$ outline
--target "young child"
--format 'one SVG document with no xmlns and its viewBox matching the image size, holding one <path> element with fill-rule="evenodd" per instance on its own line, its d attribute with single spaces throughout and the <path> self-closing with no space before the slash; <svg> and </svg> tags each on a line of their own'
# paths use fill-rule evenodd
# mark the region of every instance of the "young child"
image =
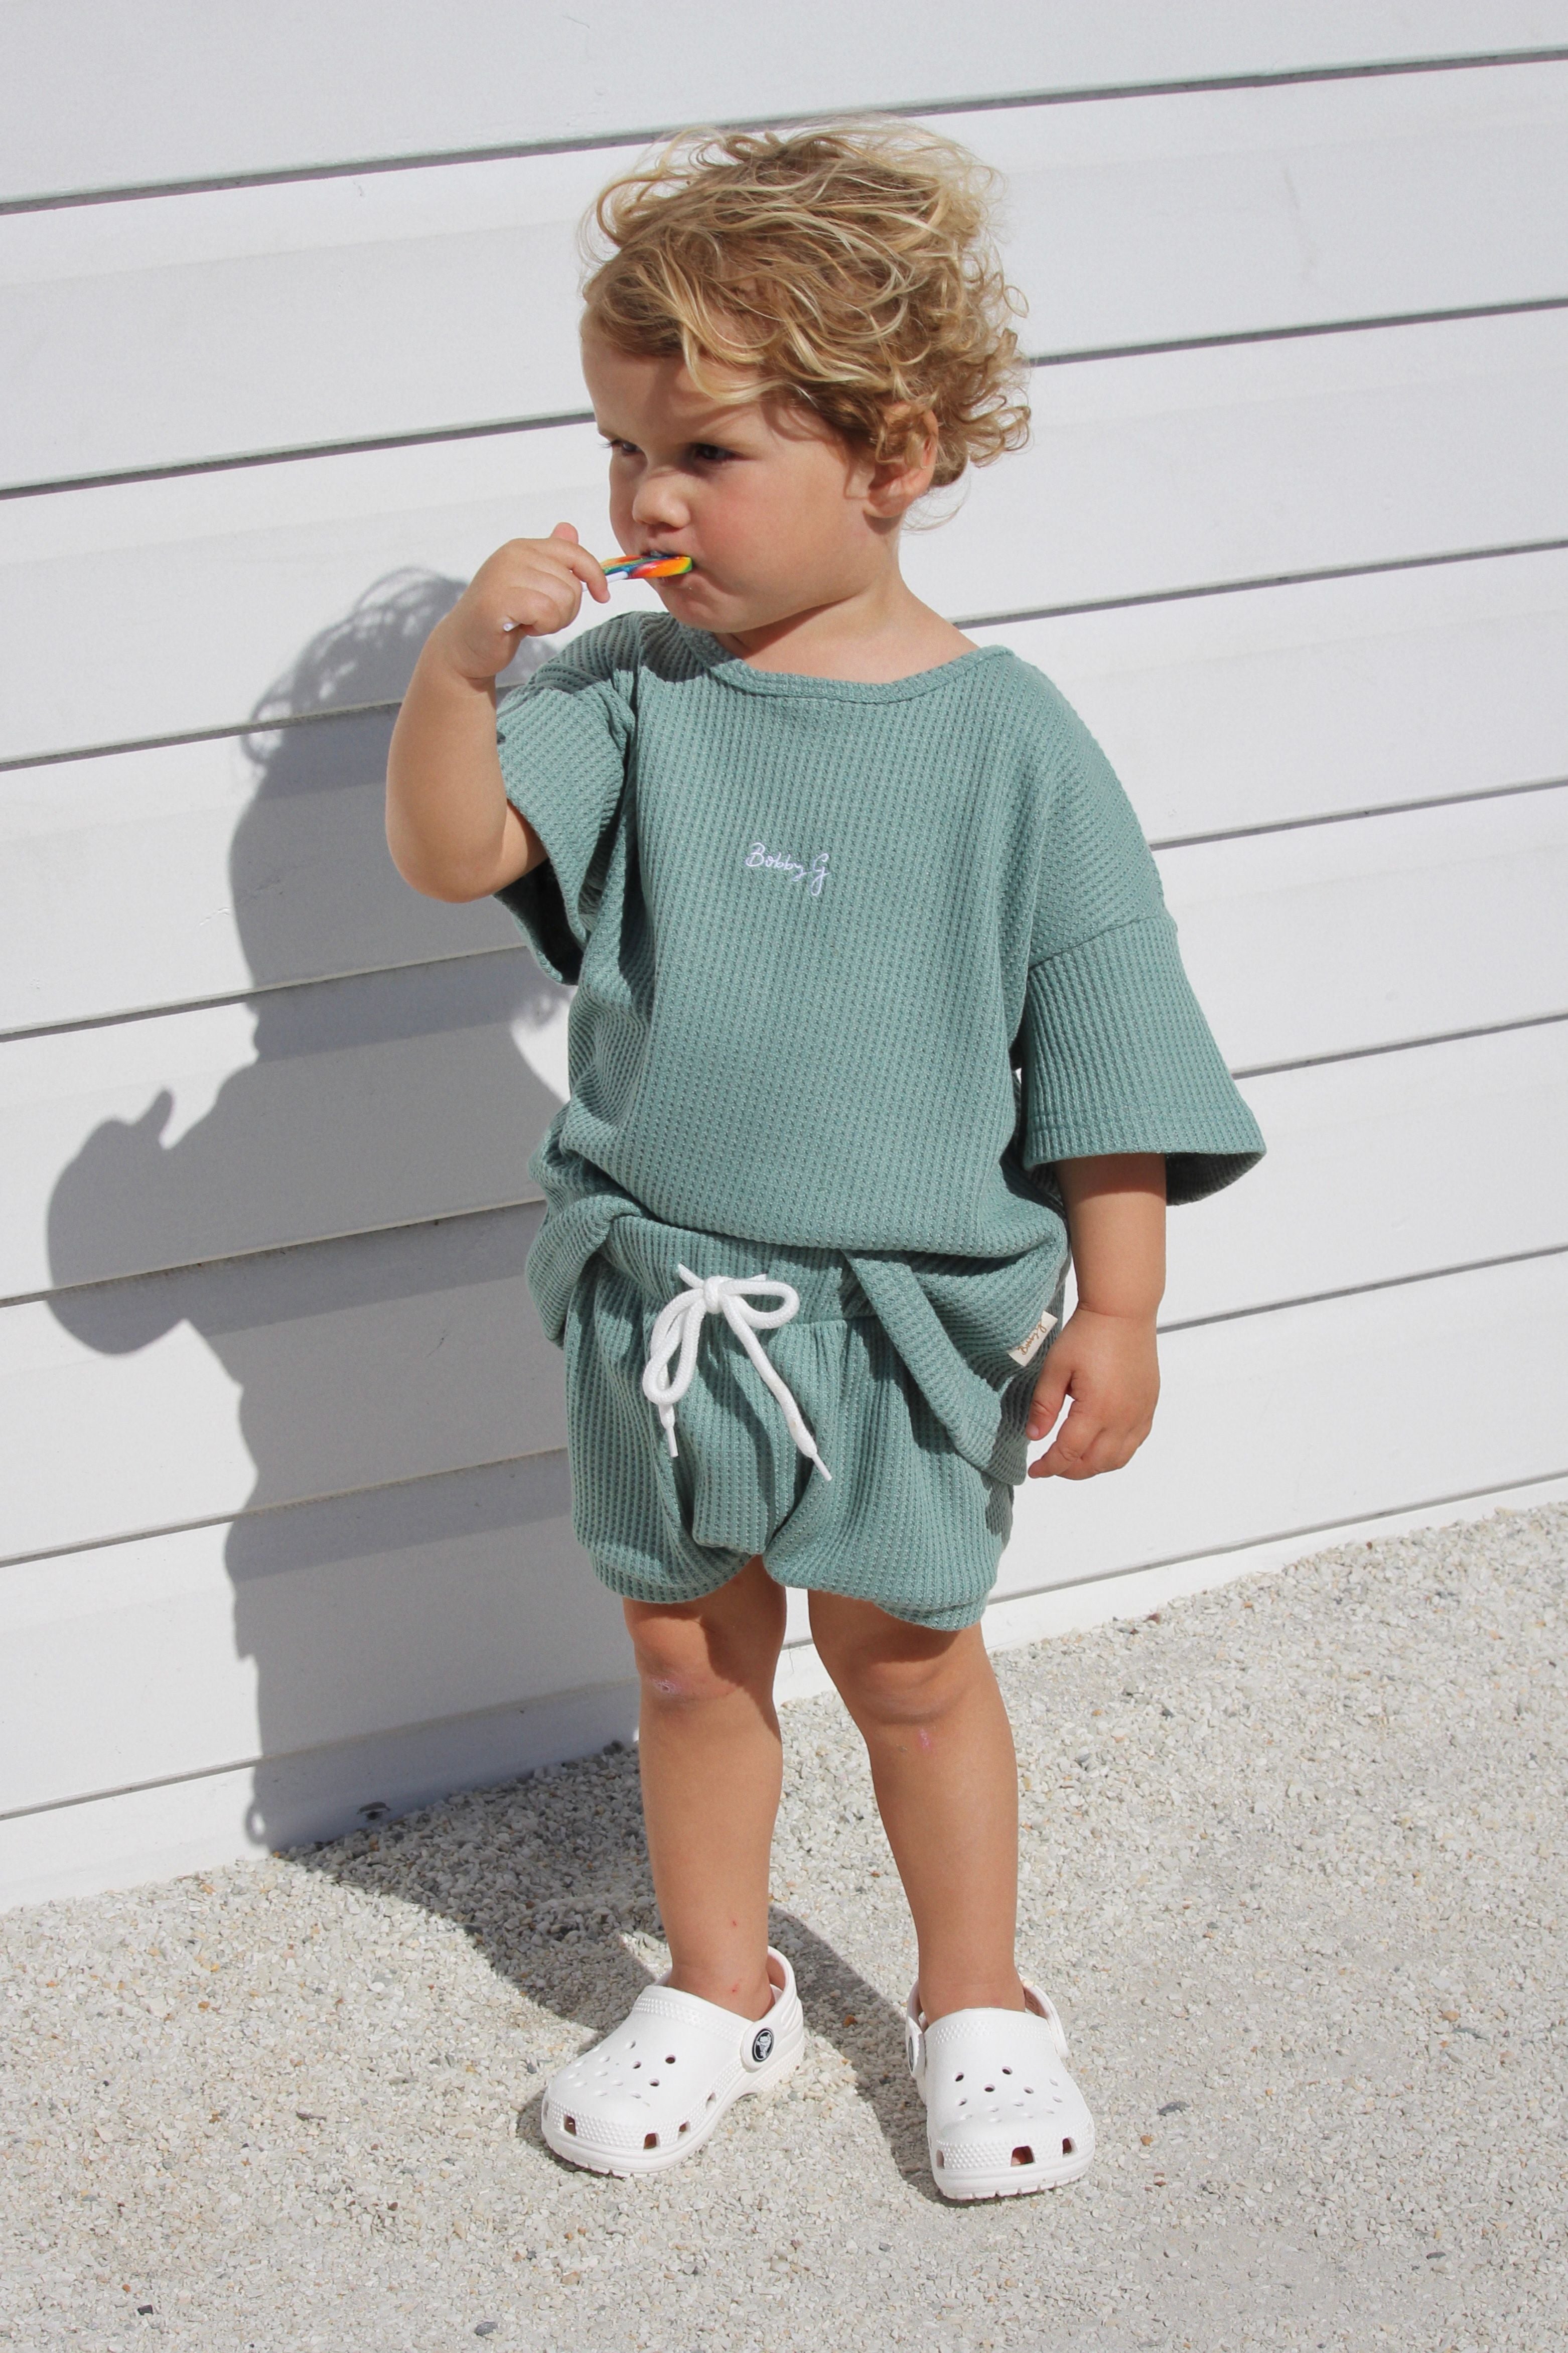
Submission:
<svg viewBox="0 0 1568 2353">
<path fill-rule="evenodd" d="M 1032 1475 L 1082 1479 L 1125 1464 L 1152 1427 L 1165 1201 L 1196 1198 L 1237 1176 L 1263 1148 L 1187 986 L 1151 855 L 1105 755 L 1047 677 L 999 644 L 977 645 L 914 596 L 900 574 L 900 527 L 923 495 L 1020 444 L 1027 429 L 1010 292 L 989 248 L 984 173 L 960 147 L 907 125 L 868 121 L 784 134 L 685 133 L 598 200 L 608 252 L 585 286 L 583 369 L 609 454 L 612 522 L 622 550 L 690 557 L 690 571 L 656 583 L 663 613 L 627 612 L 577 638 L 496 708 L 494 681 L 523 636 L 558 632 L 610 586 L 571 525 L 498 550 L 424 647 L 390 750 L 387 837 L 404 877 L 440 900 L 504 899 L 548 973 L 577 986 L 569 1019 L 570 1096 L 530 1164 L 547 1205 L 527 1271 L 546 1331 L 564 1350 L 576 1535 L 625 1609 L 641 1683 L 640 1766 L 650 1863 L 672 1966 L 616 2031 L 552 2079 L 542 2129 L 562 2158 L 617 2175 L 662 2169 L 704 2143 L 728 2105 L 794 2068 L 804 2030 L 789 1962 L 767 1943 L 770 1841 L 782 1781 L 773 1690 L 790 1585 L 807 1589 L 815 1644 L 867 1744 L 877 1799 L 918 1932 L 907 2031 L 938 2189 L 962 2200 L 1029 2192 L 1080 2175 L 1095 2143 L 1055 2008 L 1016 1967 L 1016 1789 L 1011 1732 L 979 1630 L 1027 1452 L 1071 1407 Z M 1044 1354 L 1060 1311 L 1070 1237 L 1078 1305 Z"/>
</svg>

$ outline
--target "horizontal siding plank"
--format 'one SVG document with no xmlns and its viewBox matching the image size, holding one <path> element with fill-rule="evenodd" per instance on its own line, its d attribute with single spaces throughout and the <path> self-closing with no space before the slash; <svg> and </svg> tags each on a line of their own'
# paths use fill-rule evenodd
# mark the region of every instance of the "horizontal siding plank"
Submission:
<svg viewBox="0 0 1568 2353">
<path fill-rule="evenodd" d="M 8 1569 L 0 1577 L 0 1644 L 5 1695 L 0 1705 L 0 1811 L 349 1740 L 628 1679 L 631 1666 L 621 1611 L 573 1538 L 567 1461 L 556 1454 Z M 68 1726 L 59 1715 L 64 1683 L 75 1678 Z"/>
<path fill-rule="evenodd" d="M 563 993 L 517 953 L 268 996 L 239 1005 L 0 1046 L 0 1298 L 104 1281 L 538 1198 L 526 1162 L 565 1093 Z M 1176 1268 L 1194 1219 L 1215 1240 L 1188 1261 L 1166 1314 L 1201 1314 L 1565 1239 L 1546 1170 L 1564 1165 L 1568 1024 L 1258 1079 L 1247 1088 L 1272 1148 L 1263 1175 L 1177 1221 Z M 1205 899 L 1184 871 L 1213 865 L 1205 852 L 1172 852 L 1163 860 L 1189 961 L 1213 986 L 1210 1018 L 1244 1050 L 1362 1037 L 1368 1020 L 1478 1029 L 1532 994 L 1538 1010 L 1568 1009 L 1568 978 L 1560 934 L 1541 917 L 1568 873 L 1568 792 L 1458 811 L 1440 863 L 1426 818 L 1387 820 L 1408 833 L 1410 881 L 1390 887 L 1405 857 L 1370 826 L 1350 828 L 1339 872 L 1296 871 L 1288 837 L 1235 844 L 1241 880 Z M 1501 1149 L 1504 1175 L 1483 1189 L 1459 1243 L 1442 1170 L 1453 1122 Z M 1459 895 L 1476 955 L 1454 958 L 1449 914 Z M 1516 822 L 1552 798 L 1557 831 Z M 1268 970 L 1250 961 L 1267 940 Z"/>
<path fill-rule="evenodd" d="M 1318 583 L 1286 589 L 1100 612 L 984 631 L 1053 677 L 1105 746 L 1154 839 L 1568 776 L 1568 552 Z M 516 931 L 498 906 L 438 906 L 407 889 L 386 857 L 382 809 L 388 718 L 281 730 L 261 739 L 184 744 L 0 776 L 0 1028 L 70 1022 L 512 944 Z M 342 636 L 379 631 L 411 662 L 413 636 L 396 597 L 378 626 L 351 619 Z M 307 668 L 292 692 L 305 710 L 339 667 L 330 654 Z M 395 692 L 402 668 L 379 681 Z"/>
<path fill-rule="evenodd" d="M 1108 753 L 1152 840 L 1257 827 L 1568 776 L 1568 553 L 1552 553 L 1121 608 L 976 630 L 979 641 L 1007 643 L 1060 685 Z"/>
<path fill-rule="evenodd" d="M 877 18 L 814 0 L 771 19 L 751 16 L 738 39 L 735 16 L 716 0 L 667 0 L 653 39 L 647 13 L 626 0 L 587 0 L 565 16 L 468 0 L 436 19 L 411 0 L 371 9 L 361 0 L 323 0 L 290 18 L 283 39 L 271 15 L 205 14 L 167 0 L 138 7 L 132 22 L 111 0 L 79 0 L 66 13 L 47 0 L 13 0 L 5 12 L 0 193 L 6 196 L 300 167 L 371 157 L 593 137 L 655 125 L 969 98 L 989 86 L 1064 89 L 1510 50 L 1568 43 L 1568 16 L 1560 0 L 1491 0 L 1482 17 L 1470 0 L 1425 0 L 1417 12 L 1390 0 L 1208 0 L 1204 9 L 1173 9 L 1157 0 L 981 0 L 961 15 L 922 5 L 895 53 Z M 69 90 L 71 105 L 40 103 L 40 93 Z"/>
<path fill-rule="evenodd" d="M 390 715 L 278 730 L 251 741 L 254 758 L 234 739 L 165 747 L 0 776 L 0 1026 L 11 1029 L 68 1022 L 515 946 L 520 934 L 499 904 L 440 905 L 410 890 L 390 862 L 384 828 L 384 776 Z"/>
<path fill-rule="evenodd" d="M 1550 314 L 1117 361 L 1044 373 L 1035 448 L 979 476 L 946 528 L 910 538 L 906 571 L 915 591 L 949 614 L 1001 617 L 1045 607 L 1568 535 L 1568 447 L 1556 426 L 1568 391 L 1568 315 Z M 280 676 L 297 678 L 319 630 L 393 574 L 464 579 L 502 537 L 543 534 L 565 513 L 592 543 L 607 544 L 602 453 L 591 428 L 572 427 L 493 443 L 464 442 L 16 502 L 5 511 L 0 616 L 12 653 L 0 757 L 116 744 L 243 722 Z M 368 617 L 365 645 L 344 659 L 363 682 L 386 678 L 390 662 Z M 590 603 L 577 627 L 602 617 Z"/>
<path fill-rule="evenodd" d="M 512 953 L 260 997 L 245 1004 L 0 1046 L 0 1298 L 71 1283 L 87 1283 L 540 1198 L 525 1164 L 565 1094 L 565 993 L 546 979 L 521 946 Z"/>
<path fill-rule="evenodd" d="M 1241 1182 L 1170 1217 L 1169 1272 L 1161 1321 L 1168 1324 L 1429 1272 L 1446 1266 L 1568 1246 L 1568 1201 L 1560 1173 L 1568 1163 L 1568 1020 L 1557 1025 L 1280 1073 L 1243 1084 L 1268 1145 L 1265 1160 Z"/>
<path fill-rule="evenodd" d="M 629 1679 L 416 1725 L 199 1778 L 182 1779 L 0 1820 L 0 1908 L 131 1886 L 343 1834 L 347 1831 L 440 1800 L 454 1792 L 508 1782 L 545 1764 L 595 1754 L 612 1741 L 635 1738 L 637 1713 L 637 1683 Z"/>
<path fill-rule="evenodd" d="M 563 1461 L 516 1466 L 8 1571 L 0 1578 L 6 1806 L 25 1804 L 332 1742 L 625 1672 L 624 1635 L 570 1536 Z M 1165 1344 L 1165 1388 L 1154 1434 L 1130 1469 L 1110 1481 L 1025 1483 L 997 1598 L 1463 1492 L 1521 1482 L 1560 1465 L 1561 1416 L 1552 1409 L 1568 1375 L 1568 1258 L 1473 1274 L 1174 1335 Z"/>
<path fill-rule="evenodd" d="M 94 207 L 0 218 L 0 366 L 16 401 L 4 461 L 15 481 L 57 479 L 581 409 L 575 223 L 604 183 L 636 159 L 632 148 L 161 199 L 118 207 L 110 223 Z M 932 120 L 1005 174 L 1005 264 L 1029 302 L 1026 349 L 1059 353 L 1568 295 L 1558 222 L 1568 211 L 1568 65 L 1312 84 Z"/>
<path fill-rule="evenodd" d="M 1194 988 L 1233 1070 L 1351 1051 L 1568 1010 L 1568 929 L 1560 919 L 1568 890 L 1568 786 L 1548 791 L 1166 851 L 1161 859 L 1167 903 L 1180 929 L 1184 957 Z"/>
<path fill-rule="evenodd" d="M 994 1597 L 1069 1584 L 1146 1564 L 1191 1556 L 1568 1471 L 1562 1399 L 1568 1391 L 1568 1254 L 1309 1305 L 1172 1335 L 1163 1345 L 1163 1388 L 1152 1435 L 1129 1466 L 1110 1480 L 1025 1482 Z"/>
<path fill-rule="evenodd" d="M 0 1416 L 11 1464 L 0 1504 L 0 1558 L 82 1545 L 547 1451 L 565 1442 L 560 1359 L 543 1336 L 526 1289 L 522 1265 L 541 1213 L 532 1207 L 77 1293 L 0 1311 Z"/>
</svg>

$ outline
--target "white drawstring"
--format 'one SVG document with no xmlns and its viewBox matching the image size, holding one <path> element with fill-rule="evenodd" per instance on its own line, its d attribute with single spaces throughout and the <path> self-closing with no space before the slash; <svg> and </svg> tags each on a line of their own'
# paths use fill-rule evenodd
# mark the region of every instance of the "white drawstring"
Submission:
<svg viewBox="0 0 1568 2353">
<path fill-rule="evenodd" d="M 722 1313 L 783 1409 L 793 1440 L 826 1479 L 832 1480 L 792 1393 L 763 1349 L 755 1331 L 779 1326 L 795 1317 L 799 1308 L 799 1295 L 790 1284 L 768 1278 L 700 1277 L 681 1263 L 677 1270 L 689 1287 L 671 1299 L 661 1310 L 653 1328 L 642 1384 L 644 1393 L 658 1409 L 672 1458 L 676 1456 L 675 1407 L 691 1384 L 703 1318 L 707 1313 Z M 747 1294 L 772 1292 L 784 1302 L 775 1311 L 763 1312 L 749 1304 Z M 672 1377 L 667 1368 L 679 1348 L 680 1359 Z"/>
</svg>

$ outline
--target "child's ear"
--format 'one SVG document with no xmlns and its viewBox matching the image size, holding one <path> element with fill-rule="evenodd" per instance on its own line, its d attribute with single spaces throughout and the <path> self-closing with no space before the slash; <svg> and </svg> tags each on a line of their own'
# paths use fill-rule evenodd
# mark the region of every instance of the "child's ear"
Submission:
<svg viewBox="0 0 1568 2353">
<path fill-rule="evenodd" d="M 883 516 L 899 516 L 930 489 L 941 445 L 934 415 L 929 410 L 917 412 L 910 406 L 903 446 L 899 454 L 873 462 L 865 493 L 873 512 Z M 891 425 L 902 424 L 903 417 L 895 411 L 889 420 Z"/>
</svg>

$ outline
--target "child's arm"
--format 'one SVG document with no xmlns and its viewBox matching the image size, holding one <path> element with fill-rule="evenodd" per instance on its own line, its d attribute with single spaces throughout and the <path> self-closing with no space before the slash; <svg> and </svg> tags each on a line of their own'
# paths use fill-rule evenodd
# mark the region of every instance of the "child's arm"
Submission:
<svg viewBox="0 0 1568 2353">
<path fill-rule="evenodd" d="M 1073 1404 L 1052 1446 L 1029 1467 L 1027 1475 L 1081 1479 L 1124 1466 L 1150 1431 L 1159 1388 L 1154 1319 L 1164 1284 L 1165 1165 L 1163 1154 L 1126 1154 L 1062 1161 L 1055 1168 L 1067 1209 L 1078 1288 L 1078 1305 L 1045 1360 L 1036 1387 L 1026 1431 L 1032 1441 L 1047 1435 L 1069 1394 Z"/>
<path fill-rule="evenodd" d="M 574 527 L 563 522 L 547 541 L 510 541 L 486 562 L 464 595 L 426 640 L 394 730 L 388 754 L 386 829 L 390 855 L 404 879 L 426 896 L 461 902 L 489 896 L 544 861 L 545 847 L 506 797 L 497 747 L 495 678 L 514 655 L 520 636 L 549 635 L 575 618 L 584 584 L 598 601 L 608 601 L 609 590 L 598 561 L 578 545 Z"/>
</svg>

